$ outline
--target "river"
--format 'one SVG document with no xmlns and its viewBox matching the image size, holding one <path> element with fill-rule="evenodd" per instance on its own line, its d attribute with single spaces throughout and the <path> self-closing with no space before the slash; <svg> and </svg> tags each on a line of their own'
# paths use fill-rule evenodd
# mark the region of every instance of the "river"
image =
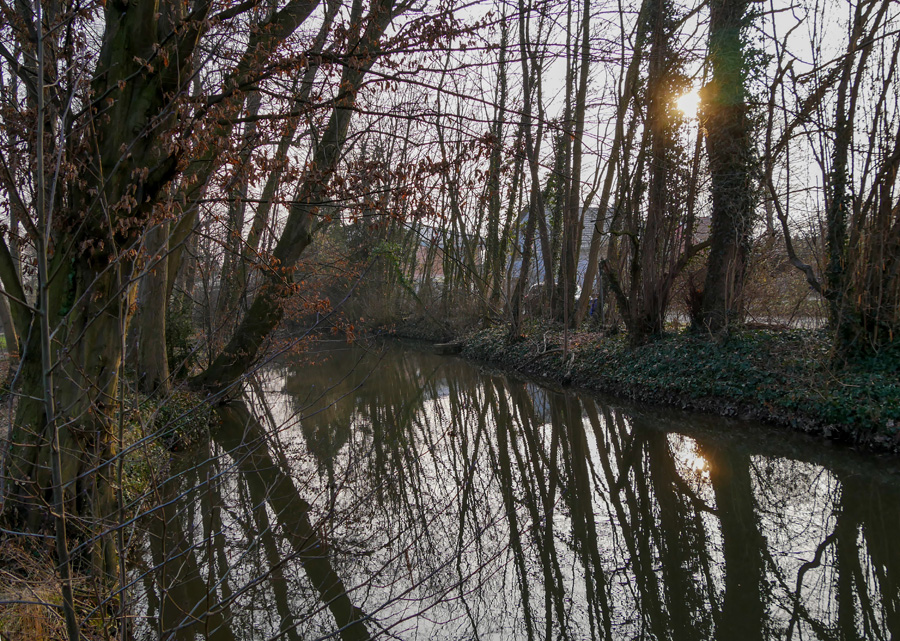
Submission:
<svg viewBox="0 0 900 641">
<path fill-rule="evenodd" d="M 247 400 L 219 409 L 221 423 L 209 443 L 173 457 L 158 509 L 146 518 L 130 595 L 140 615 L 133 628 L 137 639 L 286 639 L 610 639 L 900 639 L 900 475 L 896 464 L 755 424 L 633 404 L 589 394 L 554 389 L 396 343 L 366 348 L 333 343 L 293 362 L 267 368 L 248 389 Z"/>
</svg>

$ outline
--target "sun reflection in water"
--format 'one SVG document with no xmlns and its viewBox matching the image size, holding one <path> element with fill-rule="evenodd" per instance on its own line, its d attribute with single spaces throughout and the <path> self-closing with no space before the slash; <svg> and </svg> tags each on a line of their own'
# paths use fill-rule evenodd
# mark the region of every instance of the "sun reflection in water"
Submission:
<svg viewBox="0 0 900 641">
<path fill-rule="evenodd" d="M 709 478 L 709 466 L 707 460 L 696 452 L 691 454 L 688 463 L 690 470 L 695 474 L 704 478 Z"/>
<path fill-rule="evenodd" d="M 677 467 L 684 478 L 691 478 L 700 481 L 707 481 L 710 477 L 710 465 L 706 458 L 698 451 L 698 443 L 692 438 L 681 435 L 670 435 L 669 439 L 675 459 Z"/>
</svg>

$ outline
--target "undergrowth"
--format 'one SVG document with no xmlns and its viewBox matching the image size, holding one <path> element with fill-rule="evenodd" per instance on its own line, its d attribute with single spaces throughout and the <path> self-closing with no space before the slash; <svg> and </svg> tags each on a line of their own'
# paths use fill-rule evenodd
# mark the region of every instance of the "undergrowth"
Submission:
<svg viewBox="0 0 900 641">
<path fill-rule="evenodd" d="M 62 607 L 61 584 L 55 570 L 55 563 L 49 548 L 35 545 L 26 545 L 14 539 L 0 539 L 0 637 L 5 641 L 55 641 L 67 637 Z M 80 630 L 83 640 L 90 641 L 110 638 L 108 632 L 115 628 L 116 623 L 113 616 L 106 611 L 95 607 L 99 600 L 90 577 L 76 575 L 72 583 L 75 610 L 83 615 L 78 617 L 82 622 Z M 94 613 L 85 621 L 85 613 Z"/>
<path fill-rule="evenodd" d="M 172 452 L 188 449 L 202 439 L 209 438 L 209 431 L 218 420 L 212 408 L 196 393 L 177 391 L 162 399 L 146 397 L 131 390 L 120 416 L 124 439 L 119 448 L 122 470 L 122 490 L 125 518 L 130 519 L 144 513 L 158 503 L 156 487 L 167 475 Z M 33 544 L 27 539 L 9 535 L 0 539 L 0 641 L 40 641 L 67 638 L 62 608 L 61 587 L 51 546 Z M 96 578 L 84 573 L 84 568 L 73 567 L 76 617 L 80 621 L 82 639 L 106 639 L 115 634 L 117 623 L 111 609 L 96 607 L 101 601 Z M 131 556 L 140 546 L 140 537 L 129 536 L 130 548 L 119 552 Z"/>
<path fill-rule="evenodd" d="M 469 357 L 494 362 L 528 374 L 641 399 L 728 414 L 740 414 L 821 432 L 828 436 L 895 450 L 900 444 L 900 359 L 896 351 L 853 361 L 839 361 L 832 352 L 828 335 L 818 330 L 743 330 L 719 342 L 689 332 L 668 335 L 644 345 L 630 348 L 625 337 L 583 333 L 571 335 L 564 359 L 562 331 L 539 324 L 527 326 L 520 340 L 509 342 L 507 327 L 499 326 L 475 333 L 467 339 L 464 354 Z"/>
</svg>

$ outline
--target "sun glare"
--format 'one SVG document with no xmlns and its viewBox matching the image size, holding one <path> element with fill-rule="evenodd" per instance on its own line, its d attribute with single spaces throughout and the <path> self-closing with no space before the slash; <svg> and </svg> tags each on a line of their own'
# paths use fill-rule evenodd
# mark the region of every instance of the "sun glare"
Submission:
<svg viewBox="0 0 900 641">
<path fill-rule="evenodd" d="M 696 117 L 700 100 L 699 93 L 695 90 L 684 94 L 676 99 L 676 106 L 686 117 Z"/>
</svg>

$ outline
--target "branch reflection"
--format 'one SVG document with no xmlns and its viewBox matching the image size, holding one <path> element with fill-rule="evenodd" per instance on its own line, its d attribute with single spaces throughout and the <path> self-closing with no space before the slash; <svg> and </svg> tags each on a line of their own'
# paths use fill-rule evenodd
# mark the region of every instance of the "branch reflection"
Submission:
<svg viewBox="0 0 900 641">
<path fill-rule="evenodd" d="M 477 370 L 465 362 L 401 348 L 378 354 L 344 348 L 318 357 L 319 362 L 274 369 L 245 403 L 220 408 L 223 424 L 207 447 L 172 460 L 172 476 L 162 489 L 164 506 L 150 520 L 146 564 L 155 568 L 146 582 L 147 638 L 321 638 L 362 639 L 387 635 L 407 639 L 703 639 L 900 638 L 899 549 L 892 538 L 900 526 L 900 491 L 895 473 L 885 467 L 739 423 L 612 403 Z"/>
</svg>

